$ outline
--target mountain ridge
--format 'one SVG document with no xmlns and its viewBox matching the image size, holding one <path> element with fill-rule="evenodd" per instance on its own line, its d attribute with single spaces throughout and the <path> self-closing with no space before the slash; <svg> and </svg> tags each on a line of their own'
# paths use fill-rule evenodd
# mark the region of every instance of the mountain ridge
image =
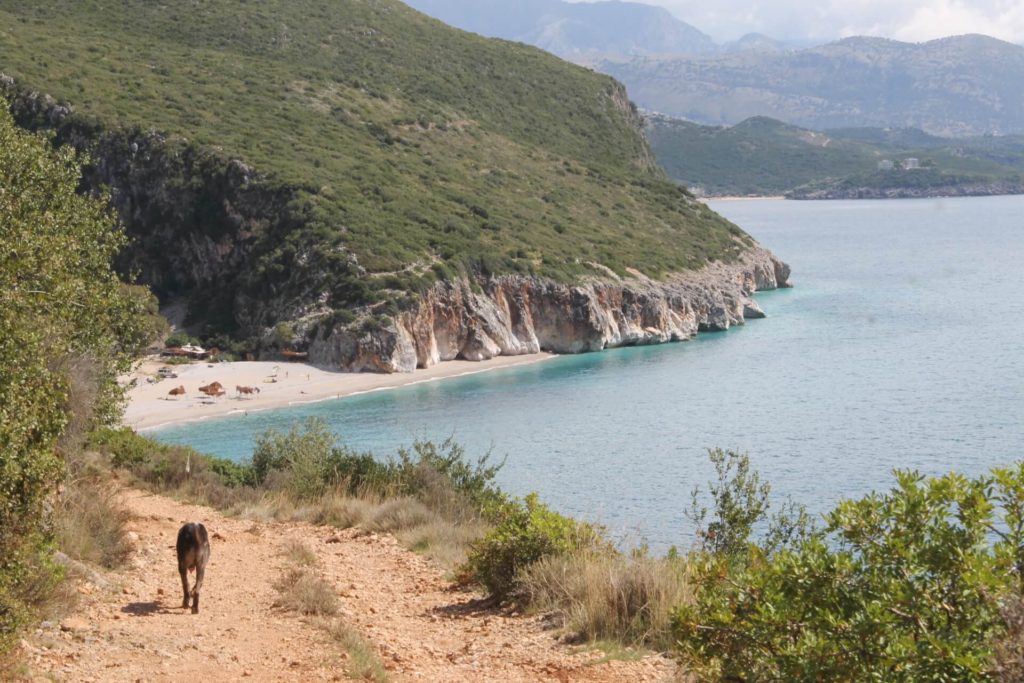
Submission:
<svg viewBox="0 0 1024 683">
<path fill-rule="evenodd" d="M 632 97 L 646 109 L 702 123 L 732 125 L 752 116 L 763 115 L 812 129 L 867 126 L 912 127 L 947 137 L 1024 132 L 1024 94 L 1018 86 L 1024 79 L 1024 47 L 979 34 L 967 34 L 917 44 L 872 37 L 852 37 L 818 47 L 788 52 L 748 52 L 717 56 L 632 59 L 600 62 L 595 67 L 625 83 Z"/>
<path fill-rule="evenodd" d="M 732 125 L 752 116 L 764 115 L 811 129 L 847 127 L 913 127 L 947 137 L 1024 132 L 1024 95 L 1017 84 L 1024 82 L 1024 47 L 978 33 L 913 43 L 871 36 L 852 36 L 802 50 L 757 33 L 720 45 L 661 8 L 633 3 L 570 3 L 559 0 L 538 0 L 512 5 L 495 0 L 411 0 L 416 7 L 454 25 L 488 35 L 529 43 L 609 74 L 625 84 L 632 99 L 644 109 L 709 125 Z M 605 21 L 598 15 L 617 9 L 631 20 Z M 685 25 L 690 38 L 674 35 Z M 584 27 L 576 33 L 565 30 L 566 26 Z M 653 17 L 646 26 L 640 21 L 642 16 Z"/>
<path fill-rule="evenodd" d="M 418 10 L 459 28 L 488 36 L 527 43 L 572 60 L 585 60 L 604 54 L 642 55 L 672 53 L 710 53 L 719 49 L 710 37 L 691 25 L 676 18 L 666 9 L 641 3 L 620 1 L 571 3 L 560 0 L 531 0 L 527 2 L 509 3 L 499 0 L 478 0 L 469 4 L 463 0 L 410 0 L 408 4 Z"/>
</svg>

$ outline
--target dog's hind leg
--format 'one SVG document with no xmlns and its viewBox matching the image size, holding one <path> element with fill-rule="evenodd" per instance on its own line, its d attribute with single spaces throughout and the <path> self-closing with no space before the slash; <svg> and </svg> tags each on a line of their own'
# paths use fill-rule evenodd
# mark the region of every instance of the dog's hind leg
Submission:
<svg viewBox="0 0 1024 683">
<path fill-rule="evenodd" d="M 183 591 L 183 599 L 182 608 L 188 608 L 190 603 L 190 596 L 188 576 L 188 571 L 185 565 L 179 562 L 179 571 L 181 579 Z"/>
<path fill-rule="evenodd" d="M 194 615 L 199 612 L 199 605 L 200 593 L 203 583 L 205 568 L 205 563 L 199 563 L 196 569 L 196 581 L 192 591 L 192 606 L 191 611 Z"/>
</svg>

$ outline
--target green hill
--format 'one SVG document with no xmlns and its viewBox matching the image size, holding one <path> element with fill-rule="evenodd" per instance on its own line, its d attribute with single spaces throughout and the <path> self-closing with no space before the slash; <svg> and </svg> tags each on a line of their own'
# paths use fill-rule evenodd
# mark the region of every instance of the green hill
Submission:
<svg viewBox="0 0 1024 683">
<path fill-rule="evenodd" d="M 648 137 L 657 157 L 672 177 L 692 187 L 700 187 L 710 195 L 781 194 L 788 190 L 821 177 L 851 174 L 877 165 L 869 148 L 855 143 L 833 143 L 827 136 L 764 117 L 754 117 L 731 127 L 706 126 L 667 117 L 651 117 L 648 122 Z"/>
<path fill-rule="evenodd" d="M 673 178 L 710 195 L 779 195 L 789 193 L 848 191 L 865 188 L 913 193 L 942 188 L 944 192 L 957 192 L 956 187 L 970 187 L 973 194 L 986 185 L 1019 185 L 1024 171 L 1024 138 L 1017 136 L 952 139 L 932 136 L 915 129 L 856 128 L 819 132 L 793 126 L 771 118 L 753 117 L 731 127 L 707 126 L 662 116 L 651 116 L 647 122 L 647 133 L 654 153 Z M 887 159 L 896 163 L 907 158 L 917 158 L 923 169 L 910 172 L 879 171 L 879 162 Z"/>
<path fill-rule="evenodd" d="M 736 256 L 738 229 L 695 202 L 656 166 L 641 133 L 639 119 L 619 83 L 529 47 L 476 37 L 450 28 L 393 0 L 211 0 L 200 3 L 156 3 L 143 0 L 28 3 L 0 0 L 0 71 L 15 80 L 7 94 L 21 93 L 12 108 L 22 126 L 58 128 L 58 140 L 94 150 L 93 181 L 114 184 L 113 200 L 135 241 L 124 267 L 138 270 L 162 298 L 190 297 L 192 321 L 206 331 L 256 337 L 280 320 L 334 311 L 343 318 L 393 312 L 404 297 L 460 272 L 537 274 L 565 282 L 586 275 L 634 269 L 655 277 Z M 30 90 L 70 103 L 71 117 L 54 110 Z"/>
</svg>

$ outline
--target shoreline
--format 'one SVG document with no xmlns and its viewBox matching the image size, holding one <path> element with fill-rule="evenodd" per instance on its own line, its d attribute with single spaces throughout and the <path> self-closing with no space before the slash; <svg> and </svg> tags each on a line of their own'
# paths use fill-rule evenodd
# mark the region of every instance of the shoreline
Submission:
<svg viewBox="0 0 1024 683">
<path fill-rule="evenodd" d="M 123 380 L 131 386 L 126 393 L 129 402 L 120 424 L 140 432 L 243 413 L 253 413 L 321 402 L 545 361 L 557 354 L 543 353 L 499 357 L 483 361 L 452 360 L 410 373 L 349 373 L 325 370 L 308 364 L 270 361 L 243 361 L 214 363 L 200 362 L 170 366 L 157 357 L 147 357 Z M 225 395 L 214 399 L 200 393 L 197 387 L 219 381 L 226 390 Z M 242 398 L 236 391 L 236 386 L 256 387 L 260 391 L 252 398 Z M 168 366 L 177 377 L 157 380 L 157 369 Z M 170 397 L 169 391 L 180 386 L 186 387 L 184 397 Z"/>
<path fill-rule="evenodd" d="M 748 196 L 735 196 L 727 195 L 725 196 L 708 196 L 700 197 L 699 200 L 705 203 L 717 201 L 734 202 L 754 201 L 765 200 L 776 201 L 785 200 L 786 196 L 780 195 Z"/>
</svg>

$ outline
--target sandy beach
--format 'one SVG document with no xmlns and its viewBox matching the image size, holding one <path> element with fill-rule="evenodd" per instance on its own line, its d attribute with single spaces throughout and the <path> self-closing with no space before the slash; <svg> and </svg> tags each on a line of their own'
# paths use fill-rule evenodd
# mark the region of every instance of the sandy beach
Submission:
<svg viewBox="0 0 1024 683">
<path fill-rule="evenodd" d="M 128 391 L 128 404 L 123 420 L 124 425 L 140 431 L 168 425 L 207 419 L 242 412 L 254 412 L 350 396 L 537 362 L 551 358 L 552 354 L 540 353 L 520 356 L 503 356 L 480 362 L 453 360 L 411 373 L 382 374 L 334 372 L 299 363 L 273 362 L 232 362 L 218 363 L 196 362 L 185 365 L 169 365 L 156 357 L 144 359 L 126 381 L 135 383 Z M 197 389 L 215 381 L 220 382 L 227 392 L 220 398 L 208 398 Z M 257 387 L 260 391 L 250 396 L 239 395 L 235 386 Z M 177 377 L 158 378 L 158 369 L 168 367 Z M 171 396 L 168 392 L 180 386 L 186 390 L 183 396 Z"/>
</svg>

